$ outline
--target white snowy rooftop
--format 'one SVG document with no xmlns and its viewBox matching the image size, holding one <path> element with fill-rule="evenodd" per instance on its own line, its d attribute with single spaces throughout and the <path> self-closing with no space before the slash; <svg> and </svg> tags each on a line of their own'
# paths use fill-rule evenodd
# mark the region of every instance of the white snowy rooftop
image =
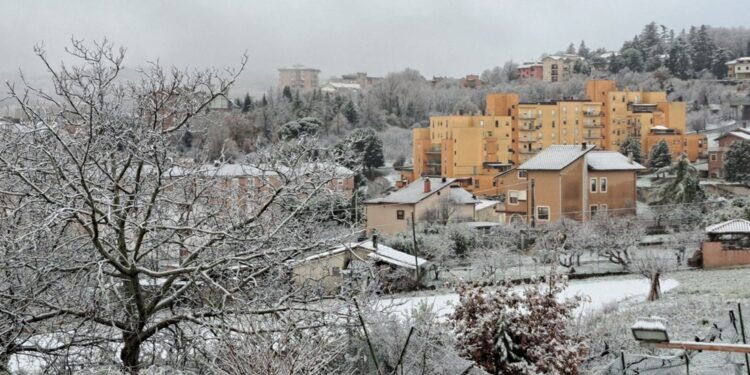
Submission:
<svg viewBox="0 0 750 375">
<path fill-rule="evenodd" d="M 750 57 L 741 57 L 727 62 L 724 64 L 731 65 L 729 64 L 745 63 L 750 62 Z"/>
<path fill-rule="evenodd" d="M 378 243 L 376 248 L 372 240 L 367 240 L 362 242 L 357 242 L 345 244 L 328 251 L 316 254 L 305 258 L 299 261 L 294 263 L 294 265 L 303 263 L 337 254 L 343 252 L 355 249 L 362 249 L 368 251 L 368 258 L 401 267 L 415 269 L 415 262 L 421 268 L 429 262 L 427 260 L 413 255 L 402 252 L 385 245 Z"/>
<path fill-rule="evenodd" d="M 718 139 L 722 138 L 726 136 L 732 135 L 744 140 L 750 140 L 750 129 L 740 128 L 738 128 L 734 130 L 724 134 L 716 138 Z"/>
<path fill-rule="evenodd" d="M 587 154 L 587 163 L 589 168 L 593 170 L 642 170 L 646 168 L 635 161 L 630 160 L 625 156 L 619 152 L 613 151 L 595 151 Z"/>
<path fill-rule="evenodd" d="M 476 210 L 479 211 L 484 209 L 489 208 L 499 203 L 499 201 L 491 200 L 478 200 L 478 202 L 475 207 Z"/>
<path fill-rule="evenodd" d="M 553 145 L 538 153 L 532 158 L 519 166 L 518 170 L 561 170 L 595 148 L 592 146 L 585 147 L 574 145 Z"/>
<path fill-rule="evenodd" d="M 369 204 L 390 203 L 414 204 L 419 202 L 437 192 L 446 188 L 450 189 L 448 192 L 456 203 L 463 204 L 475 203 L 476 201 L 471 194 L 462 188 L 449 186 L 454 183 L 455 179 L 447 178 L 419 178 L 405 187 L 384 197 L 371 199 L 364 202 Z M 429 192 L 424 192 L 425 182 L 429 179 L 430 188 Z"/>
<path fill-rule="evenodd" d="M 742 219 L 734 219 L 709 226 L 705 228 L 706 232 L 712 234 L 721 234 L 744 233 L 750 233 L 750 221 Z"/>
</svg>

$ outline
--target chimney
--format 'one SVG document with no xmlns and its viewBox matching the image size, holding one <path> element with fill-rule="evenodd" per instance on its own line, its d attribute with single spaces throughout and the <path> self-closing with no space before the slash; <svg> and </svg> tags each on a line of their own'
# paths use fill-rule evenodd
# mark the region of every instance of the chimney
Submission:
<svg viewBox="0 0 750 375">
<path fill-rule="evenodd" d="M 372 241 L 373 247 L 376 251 L 378 248 L 378 238 L 377 234 L 374 233 L 372 236 Z"/>
<path fill-rule="evenodd" d="M 587 148 L 587 144 L 588 143 L 584 142 L 582 144 L 581 150 L 586 150 Z"/>
<path fill-rule="evenodd" d="M 632 152 L 628 152 L 628 163 L 633 164 L 633 154 Z"/>
<path fill-rule="evenodd" d="M 429 178 L 425 178 L 424 181 L 424 193 L 428 193 L 431 192 L 431 183 Z"/>
</svg>

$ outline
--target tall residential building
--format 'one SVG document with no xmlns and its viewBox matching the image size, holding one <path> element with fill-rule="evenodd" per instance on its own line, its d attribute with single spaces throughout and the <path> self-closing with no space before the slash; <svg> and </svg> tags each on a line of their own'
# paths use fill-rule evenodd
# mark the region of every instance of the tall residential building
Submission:
<svg viewBox="0 0 750 375">
<path fill-rule="evenodd" d="M 579 100 L 570 99 L 545 102 L 521 102 L 518 95 L 513 93 L 487 94 L 484 115 L 431 116 L 429 128 L 413 129 L 413 170 L 403 173 L 404 179 L 411 181 L 422 176 L 455 178 L 476 195 L 491 195 L 495 192 L 494 175 L 530 160 L 539 152 L 553 145 L 587 145 L 602 150 L 619 151 L 621 143 L 629 136 L 638 137 L 645 155 L 660 140 L 666 140 L 675 158 L 685 153 L 692 162 L 703 155 L 707 146 L 705 134 L 685 134 L 685 107 L 683 102 L 667 102 L 665 92 L 617 91 L 614 81 L 592 80 L 587 83 L 587 99 Z"/>
<path fill-rule="evenodd" d="M 727 78 L 732 79 L 750 79 L 750 57 L 740 57 L 740 58 L 726 62 L 728 69 Z"/>
<path fill-rule="evenodd" d="M 312 68 L 308 68 L 301 65 L 292 65 L 294 66 L 280 68 L 278 69 L 279 73 L 279 82 L 278 86 L 280 89 L 287 87 L 294 89 L 310 90 L 313 89 L 318 88 L 319 82 L 318 77 L 320 70 Z"/>
<path fill-rule="evenodd" d="M 561 55 L 546 56 L 542 61 L 543 67 L 543 80 L 549 82 L 566 81 L 570 79 L 574 71 L 575 64 L 579 61 L 583 60 L 583 58 L 577 55 L 571 54 L 565 54 Z"/>
</svg>

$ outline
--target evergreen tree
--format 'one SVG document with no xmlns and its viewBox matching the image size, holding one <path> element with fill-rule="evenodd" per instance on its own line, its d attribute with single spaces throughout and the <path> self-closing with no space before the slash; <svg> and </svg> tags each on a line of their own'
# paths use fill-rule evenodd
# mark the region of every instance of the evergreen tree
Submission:
<svg viewBox="0 0 750 375">
<path fill-rule="evenodd" d="M 688 52 L 688 47 L 683 37 L 678 37 L 670 48 L 668 57 L 666 63 L 667 67 L 673 75 L 681 79 L 687 79 L 690 75 L 690 64 Z"/>
<path fill-rule="evenodd" d="M 630 48 L 623 51 L 621 56 L 625 66 L 629 69 L 634 72 L 639 72 L 643 70 L 643 57 L 640 51 L 634 48 Z"/>
<path fill-rule="evenodd" d="M 748 40 L 745 50 L 745 56 L 750 56 L 750 40 Z"/>
<path fill-rule="evenodd" d="M 570 43 L 568 47 L 565 52 L 568 54 L 574 54 L 576 53 L 576 49 L 573 43 Z"/>
<path fill-rule="evenodd" d="M 235 98 L 234 101 L 234 107 L 239 108 L 241 108 L 242 104 L 241 100 L 239 99 L 241 98 Z"/>
<path fill-rule="evenodd" d="M 248 93 L 245 94 L 244 100 L 242 104 L 242 112 L 245 113 L 249 112 L 253 109 L 253 105 L 252 100 Z"/>
<path fill-rule="evenodd" d="M 706 200 L 706 195 L 697 178 L 697 171 L 689 162 L 685 156 L 682 156 L 680 160 L 673 169 L 676 177 L 668 183 L 662 186 L 658 193 L 658 204 L 662 205 L 667 204 L 685 204 L 700 203 Z"/>
<path fill-rule="evenodd" d="M 281 126 L 278 132 L 278 138 L 282 140 L 289 140 L 299 138 L 305 136 L 315 136 L 319 131 L 322 126 L 320 120 L 310 117 L 306 117 L 298 120 L 288 122 Z"/>
<path fill-rule="evenodd" d="M 622 57 L 614 53 L 609 57 L 608 68 L 608 70 L 612 73 L 616 74 L 617 73 L 623 68 L 623 62 Z"/>
<path fill-rule="evenodd" d="M 282 91 L 282 96 L 288 100 L 286 101 L 292 102 L 293 100 L 292 92 L 290 88 L 287 86 L 285 86 Z"/>
<path fill-rule="evenodd" d="M 589 59 L 591 54 L 590 49 L 586 46 L 584 41 L 582 40 L 579 45 L 577 54 L 582 57 L 586 59 Z"/>
<path fill-rule="evenodd" d="M 344 165 L 351 169 L 359 169 L 356 167 L 360 166 L 365 170 L 370 170 L 384 165 L 383 142 L 375 131 L 370 128 L 360 128 L 353 131 L 341 142 L 334 147 L 341 152 L 345 150 L 353 150 L 356 154 L 361 156 L 359 160 L 351 160 L 343 161 Z"/>
<path fill-rule="evenodd" d="M 658 54 L 661 45 L 661 41 L 657 24 L 654 22 L 652 22 L 646 25 L 645 25 L 639 37 L 641 51 L 646 54 L 650 53 L 654 53 Z"/>
<path fill-rule="evenodd" d="M 641 147 L 641 143 L 639 138 L 634 136 L 629 136 L 620 146 L 620 153 L 627 156 L 632 155 L 633 160 L 638 163 L 640 163 L 643 161 L 643 157 Z"/>
<path fill-rule="evenodd" d="M 353 126 L 357 123 L 359 119 L 359 115 L 356 108 L 354 104 L 350 99 L 342 109 L 343 114 L 346 118 L 349 123 Z"/>
<path fill-rule="evenodd" d="M 651 150 L 649 160 L 650 167 L 653 169 L 659 169 L 670 166 L 672 162 L 672 157 L 667 142 L 661 139 Z"/>
<path fill-rule="evenodd" d="M 709 34 L 706 26 L 702 25 L 698 30 L 693 27 L 692 26 L 689 38 L 690 44 L 690 55 L 693 69 L 696 73 L 707 69 L 711 69 L 711 64 L 714 54 L 715 46 Z"/>
<path fill-rule="evenodd" d="M 732 144 L 726 152 L 724 156 L 724 165 L 723 167 L 724 177 L 727 181 L 736 182 L 741 182 L 750 183 L 750 142 L 740 141 Z"/>
<path fill-rule="evenodd" d="M 715 77 L 720 79 L 726 77 L 728 70 L 726 63 L 727 62 L 733 59 L 733 55 L 731 51 L 723 48 L 718 48 L 714 54 L 712 61 L 712 65 L 711 70 Z"/>
<path fill-rule="evenodd" d="M 263 94 L 261 102 L 261 106 L 264 107 L 266 107 L 268 105 L 268 101 L 265 94 Z"/>
</svg>

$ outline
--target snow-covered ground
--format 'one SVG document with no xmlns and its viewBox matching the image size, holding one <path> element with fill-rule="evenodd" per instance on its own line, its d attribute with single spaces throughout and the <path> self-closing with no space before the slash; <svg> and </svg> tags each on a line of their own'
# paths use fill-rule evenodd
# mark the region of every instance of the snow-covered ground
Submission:
<svg viewBox="0 0 750 375">
<path fill-rule="evenodd" d="M 621 279 L 612 279 L 599 278 L 587 280 L 575 281 L 570 282 L 568 288 L 562 293 L 561 298 L 568 298 L 578 295 L 586 297 L 586 301 L 578 308 L 578 312 L 583 314 L 601 309 L 605 305 L 636 297 L 645 299 L 649 289 L 649 281 L 643 278 Z M 451 313 L 459 299 L 458 293 L 445 293 L 435 295 L 408 297 L 390 298 L 382 299 L 379 303 L 380 307 L 389 308 L 396 313 L 408 314 L 421 303 L 431 304 L 433 308 L 439 315 L 445 317 Z M 671 279 L 662 280 L 661 287 L 663 293 L 678 286 L 678 281 Z M 520 291 L 524 288 L 520 286 L 515 288 Z"/>
</svg>

